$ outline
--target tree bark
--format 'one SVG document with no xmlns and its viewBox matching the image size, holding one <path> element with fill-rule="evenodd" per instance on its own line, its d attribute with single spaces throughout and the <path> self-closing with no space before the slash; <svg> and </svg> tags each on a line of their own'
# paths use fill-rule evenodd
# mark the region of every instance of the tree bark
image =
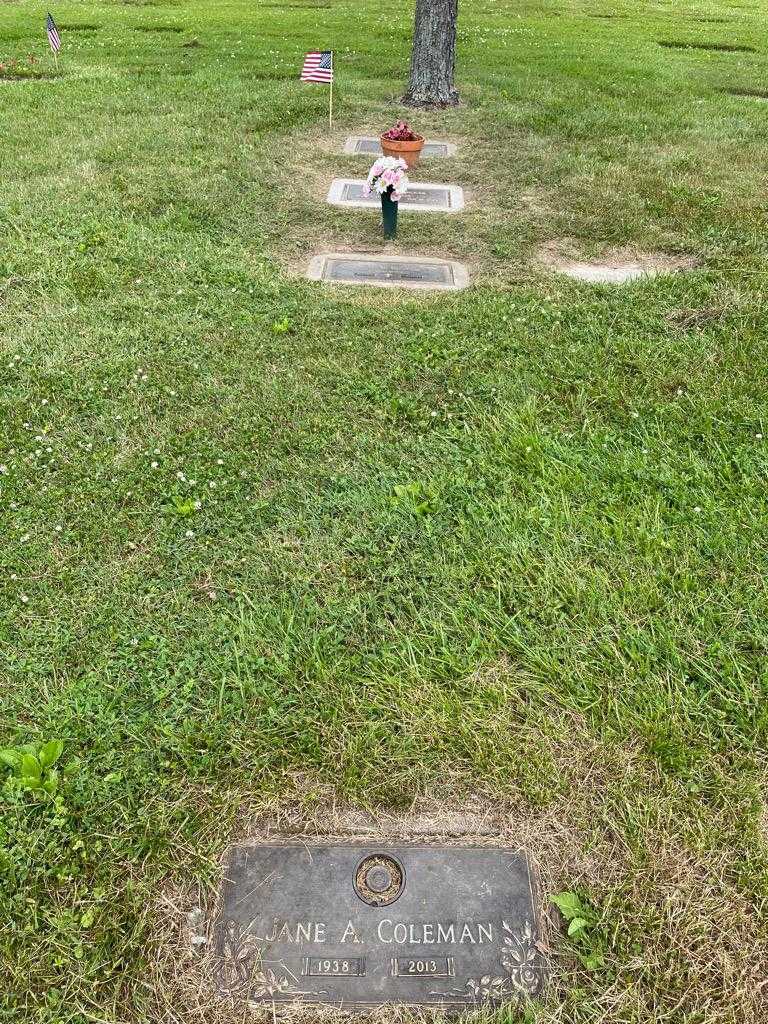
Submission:
<svg viewBox="0 0 768 1024">
<path fill-rule="evenodd" d="M 456 26 L 458 11 L 458 0 L 416 0 L 415 22 L 408 92 L 403 98 L 404 103 L 414 106 L 454 106 L 460 101 L 454 85 Z"/>
</svg>

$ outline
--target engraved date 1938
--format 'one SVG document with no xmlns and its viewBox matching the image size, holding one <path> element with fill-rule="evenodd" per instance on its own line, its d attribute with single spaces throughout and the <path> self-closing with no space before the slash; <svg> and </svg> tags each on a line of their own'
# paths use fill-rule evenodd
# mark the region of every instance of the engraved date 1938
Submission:
<svg viewBox="0 0 768 1024">
<path fill-rule="evenodd" d="M 302 974 L 312 976 L 341 977 L 352 977 L 365 975 L 365 958 L 331 958 L 305 957 L 303 963 Z"/>
</svg>

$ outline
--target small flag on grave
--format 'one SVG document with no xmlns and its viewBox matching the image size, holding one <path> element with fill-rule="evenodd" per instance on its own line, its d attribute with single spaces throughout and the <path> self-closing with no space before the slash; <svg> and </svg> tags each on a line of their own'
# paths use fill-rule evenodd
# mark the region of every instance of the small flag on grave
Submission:
<svg viewBox="0 0 768 1024">
<path fill-rule="evenodd" d="M 57 67 L 58 65 L 58 54 L 61 48 L 61 41 L 59 33 L 53 18 L 49 11 L 46 21 L 46 31 L 50 47 L 53 52 Z"/>
<path fill-rule="evenodd" d="M 306 55 L 301 75 L 301 81 L 333 84 L 333 52 L 328 50 L 323 52 L 311 52 Z"/>
<path fill-rule="evenodd" d="M 329 84 L 330 88 L 329 97 L 329 126 L 332 126 L 333 102 L 333 51 L 314 51 L 306 54 L 300 78 L 304 82 Z"/>
</svg>

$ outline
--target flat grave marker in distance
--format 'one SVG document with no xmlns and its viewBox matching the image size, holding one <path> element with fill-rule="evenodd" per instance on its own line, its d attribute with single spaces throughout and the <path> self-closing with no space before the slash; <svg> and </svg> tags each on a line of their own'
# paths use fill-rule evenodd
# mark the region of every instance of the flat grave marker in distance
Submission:
<svg viewBox="0 0 768 1024">
<path fill-rule="evenodd" d="M 231 851 L 223 882 L 220 916 L 214 929 L 221 991 L 242 1002 L 317 1003 L 361 1009 L 394 1003 L 462 1010 L 484 1003 L 496 1005 L 522 997 L 536 997 L 542 990 L 546 972 L 531 864 L 523 851 L 483 847 L 457 847 L 262 844 L 238 846 Z"/>
<path fill-rule="evenodd" d="M 463 209 L 465 204 L 463 189 L 459 186 L 425 182 L 412 183 L 399 203 L 401 210 L 410 210 L 424 212 L 454 213 Z M 379 195 L 375 193 L 367 197 L 364 194 L 365 181 L 358 179 L 334 179 L 328 194 L 327 200 L 329 204 L 343 207 L 366 208 L 380 208 L 381 203 Z"/>
<path fill-rule="evenodd" d="M 398 287 L 411 289 L 456 290 L 466 287 L 469 282 L 468 272 L 463 265 L 455 261 L 421 257 L 393 256 L 374 254 L 322 254 L 312 259 L 307 275 L 310 279 L 339 284 L 370 285 L 381 287 Z"/>
<path fill-rule="evenodd" d="M 381 156 L 382 152 L 380 141 L 378 137 L 366 136 L 349 136 L 345 142 L 344 153 L 348 155 L 358 155 Z M 421 158 L 442 157 L 452 157 L 456 155 L 457 149 L 456 145 L 448 142 L 436 140 L 426 140 L 421 153 Z"/>
</svg>

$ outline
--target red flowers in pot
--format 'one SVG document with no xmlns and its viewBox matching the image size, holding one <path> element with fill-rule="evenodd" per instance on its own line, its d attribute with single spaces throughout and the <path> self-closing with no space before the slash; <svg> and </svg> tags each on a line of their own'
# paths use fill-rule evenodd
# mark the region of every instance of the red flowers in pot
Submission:
<svg viewBox="0 0 768 1024">
<path fill-rule="evenodd" d="M 380 140 L 383 153 L 387 156 L 403 158 L 410 169 L 416 165 L 425 142 L 424 137 L 414 132 L 406 121 L 398 121 L 396 125 L 381 136 Z"/>
</svg>

